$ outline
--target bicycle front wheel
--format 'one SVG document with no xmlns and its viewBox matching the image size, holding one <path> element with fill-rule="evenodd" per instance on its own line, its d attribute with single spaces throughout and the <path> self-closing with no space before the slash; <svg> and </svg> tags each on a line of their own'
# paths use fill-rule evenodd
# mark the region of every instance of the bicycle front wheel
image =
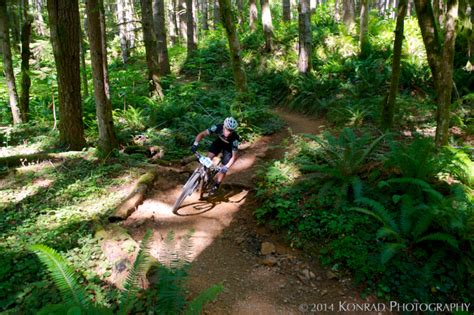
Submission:
<svg viewBox="0 0 474 315">
<path fill-rule="evenodd" d="M 191 195 L 192 193 L 198 185 L 200 178 L 200 173 L 196 170 L 191 176 L 183 187 L 181 194 L 180 194 L 172 208 L 172 212 L 176 214 L 176 211 L 181 205 L 187 196 Z"/>
</svg>

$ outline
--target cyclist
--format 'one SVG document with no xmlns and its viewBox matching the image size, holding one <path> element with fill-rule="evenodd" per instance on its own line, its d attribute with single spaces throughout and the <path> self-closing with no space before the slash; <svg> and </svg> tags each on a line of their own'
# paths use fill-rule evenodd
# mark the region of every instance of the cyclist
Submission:
<svg viewBox="0 0 474 315">
<path fill-rule="evenodd" d="M 211 145 L 207 156 L 211 159 L 222 152 L 223 156 L 221 161 L 223 165 L 220 169 L 218 174 L 215 177 L 213 185 L 209 191 L 209 195 L 215 195 L 228 170 L 234 163 L 237 159 L 237 152 L 240 139 L 239 135 L 235 132 L 238 125 L 237 121 L 232 117 L 227 117 L 222 124 L 214 125 L 207 129 L 199 133 L 196 137 L 191 149 L 192 152 L 195 153 L 200 142 L 203 138 L 212 134 L 218 136 Z"/>
</svg>

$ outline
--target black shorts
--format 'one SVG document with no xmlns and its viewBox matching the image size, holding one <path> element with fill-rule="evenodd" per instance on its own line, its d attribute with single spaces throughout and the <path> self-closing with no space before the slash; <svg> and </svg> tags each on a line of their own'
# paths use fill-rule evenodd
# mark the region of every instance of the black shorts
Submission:
<svg viewBox="0 0 474 315">
<path fill-rule="evenodd" d="M 220 153 L 222 152 L 222 159 L 221 161 L 223 165 L 226 165 L 232 157 L 233 153 L 232 151 L 232 147 L 230 144 L 228 145 L 224 143 L 219 139 L 216 139 L 211 145 L 208 151 L 212 153 L 216 156 Z"/>
</svg>

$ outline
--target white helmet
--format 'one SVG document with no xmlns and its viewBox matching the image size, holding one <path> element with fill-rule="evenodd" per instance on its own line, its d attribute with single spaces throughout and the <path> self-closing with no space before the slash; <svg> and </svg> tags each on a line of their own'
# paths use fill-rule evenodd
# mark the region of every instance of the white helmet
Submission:
<svg viewBox="0 0 474 315">
<path fill-rule="evenodd" d="M 224 127 L 227 129 L 232 130 L 236 130 L 236 129 L 238 125 L 237 121 L 232 117 L 227 117 L 224 121 Z"/>
</svg>

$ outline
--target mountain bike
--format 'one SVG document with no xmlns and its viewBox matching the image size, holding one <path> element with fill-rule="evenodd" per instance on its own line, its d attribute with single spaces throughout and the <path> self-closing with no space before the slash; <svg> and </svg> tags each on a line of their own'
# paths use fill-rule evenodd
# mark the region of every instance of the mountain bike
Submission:
<svg viewBox="0 0 474 315">
<path fill-rule="evenodd" d="M 191 196 L 196 189 L 199 189 L 200 193 L 200 199 L 202 199 L 209 191 L 213 183 L 213 179 L 215 175 L 219 172 L 220 168 L 219 166 L 214 164 L 211 159 L 206 156 L 200 154 L 196 152 L 195 155 L 198 160 L 200 164 L 194 171 L 188 179 L 184 186 L 180 195 L 177 199 L 172 209 L 173 213 L 179 208 L 185 199 L 189 196 Z"/>
</svg>

